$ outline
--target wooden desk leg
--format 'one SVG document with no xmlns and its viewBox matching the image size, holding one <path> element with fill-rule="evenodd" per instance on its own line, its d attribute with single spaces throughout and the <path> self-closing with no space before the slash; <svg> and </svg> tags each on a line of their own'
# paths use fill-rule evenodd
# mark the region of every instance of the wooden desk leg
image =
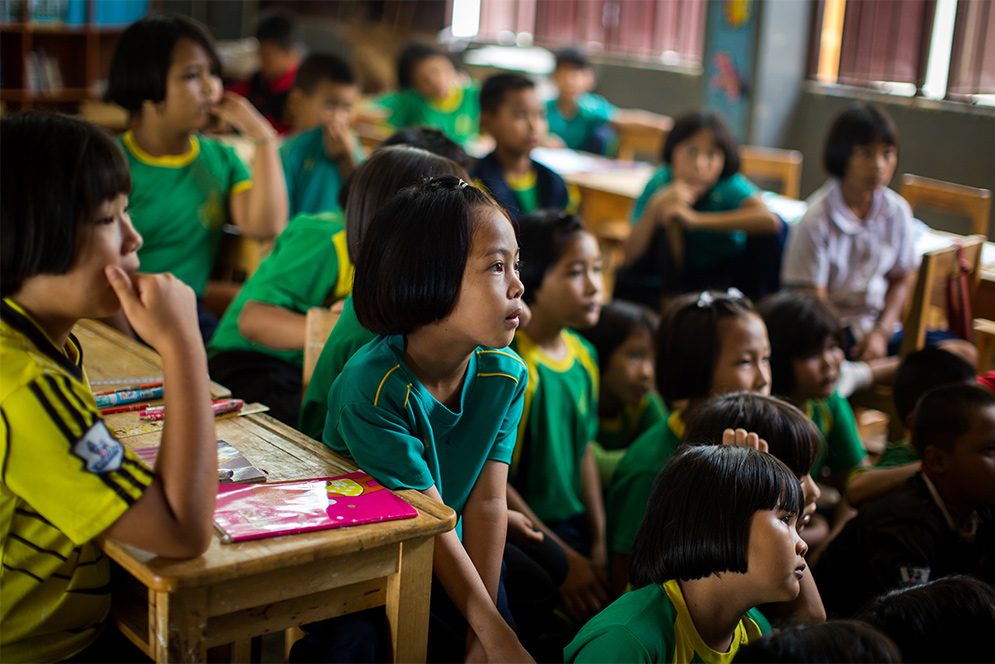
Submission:
<svg viewBox="0 0 995 664">
<path fill-rule="evenodd" d="M 175 594 L 171 593 L 156 593 L 155 606 L 155 642 L 150 645 L 157 663 L 173 662 L 206 662 L 207 595 L 204 590 Z"/>
<path fill-rule="evenodd" d="M 402 543 L 400 570 L 388 578 L 386 610 L 390 627 L 394 662 L 422 662 L 426 660 L 434 542 L 434 536 Z"/>
</svg>

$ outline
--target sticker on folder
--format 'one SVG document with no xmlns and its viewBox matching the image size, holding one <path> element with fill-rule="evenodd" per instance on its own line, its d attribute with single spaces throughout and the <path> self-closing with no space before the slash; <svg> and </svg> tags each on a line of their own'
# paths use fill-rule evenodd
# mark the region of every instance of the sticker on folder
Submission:
<svg viewBox="0 0 995 664">
<path fill-rule="evenodd" d="M 359 471 L 347 475 L 325 478 L 273 483 L 251 486 L 219 485 L 214 520 L 215 524 L 223 533 L 222 542 L 226 543 L 356 525 L 417 517 L 417 511 L 401 498 L 377 483 L 369 474 Z"/>
</svg>

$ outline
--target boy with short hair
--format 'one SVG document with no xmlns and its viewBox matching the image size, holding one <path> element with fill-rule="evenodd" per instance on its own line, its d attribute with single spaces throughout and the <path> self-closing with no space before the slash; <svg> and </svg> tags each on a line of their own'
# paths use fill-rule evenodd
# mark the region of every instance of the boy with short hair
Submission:
<svg viewBox="0 0 995 664">
<path fill-rule="evenodd" d="M 591 64 L 583 53 L 573 47 L 556 52 L 556 64 L 551 78 L 558 91 L 558 97 L 547 102 L 547 115 L 550 133 L 555 134 L 572 150 L 582 150 L 598 154 L 606 154 L 608 148 L 615 139 L 615 133 L 610 123 L 618 115 L 618 109 L 602 96 L 592 93 L 595 83 L 595 73 Z"/>
<path fill-rule="evenodd" d="M 231 91 L 247 98 L 270 122 L 281 135 L 290 131 L 290 126 L 284 122 L 284 110 L 298 71 L 301 55 L 296 21 L 290 14 L 277 10 L 264 15 L 259 21 L 256 31 L 260 69 L 250 77 L 229 86 Z"/>
<path fill-rule="evenodd" d="M 991 554 L 995 549 L 995 395 L 975 385 L 945 385 L 924 395 L 915 410 L 911 442 L 922 458 L 922 469 L 888 495 L 864 505 L 825 551 L 814 572 L 828 614 L 848 617 L 869 598 L 884 591 L 954 574 L 975 574 L 991 583 L 995 578 L 995 566 Z"/>
<path fill-rule="evenodd" d="M 495 139 L 495 150 L 475 164 L 469 173 L 477 186 L 485 189 L 515 218 L 542 208 L 564 209 L 573 205 L 565 182 L 559 175 L 531 158 L 530 154 L 547 132 L 546 111 L 536 95 L 535 84 L 528 78 L 519 74 L 506 73 L 494 75 L 485 80 L 480 92 L 480 126 Z"/>
<path fill-rule="evenodd" d="M 280 149 L 287 186 L 291 218 L 300 213 L 332 212 L 339 209 L 338 196 L 342 184 L 362 158 L 363 152 L 351 125 L 360 91 L 358 80 L 351 66 L 337 55 L 327 54 L 311 54 L 300 67 L 295 85 L 287 104 L 288 116 L 297 135 L 287 140 Z"/>
</svg>

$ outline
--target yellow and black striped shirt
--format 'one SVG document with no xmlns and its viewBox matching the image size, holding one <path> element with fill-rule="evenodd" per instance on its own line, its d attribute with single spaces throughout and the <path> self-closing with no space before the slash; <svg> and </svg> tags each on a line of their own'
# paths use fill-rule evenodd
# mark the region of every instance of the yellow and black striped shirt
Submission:
<svg viewBox="0 0 995 664">
<path fill-rule="evenodd" d="M 22 308 L 7 298 L 0 305 L 0 570 L 0 647 L 5 661 L 63 660 L 86 647 L 96 638 L 110 606 L 108 560 L 92 540 L 115 522 L 140 496 L 153 479 L 152 473 L 113 437 L 101 419 L 82 368 L 82 350 L 73 335 L 60 351 Z"/>
</svg>

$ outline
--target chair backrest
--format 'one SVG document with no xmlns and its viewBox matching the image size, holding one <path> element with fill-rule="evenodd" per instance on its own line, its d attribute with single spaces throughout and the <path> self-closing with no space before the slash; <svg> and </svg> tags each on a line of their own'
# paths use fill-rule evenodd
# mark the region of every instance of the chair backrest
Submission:
<svg viewBox="0 0 995 664">
<path fill-rule="evenodd" d="M 914 211 L 921 206 L 969 218 L 971 222 L 970 234 L 987 235 L 992 198 L 991 190 L 960 185 L 910 174 L 905 174 L 902 179 L 901 195 L 906 199 Z"/>
<path fill-rule="evenodd" d="M 306 333 L 303 368 L 302 391 L 305 393 L 325 343 L 330 335 L 340 316 L 341 311 L 315 307 L 308 310 L 306 314 Z"/>
<path fill-rule="evenodd" d="M 617 158 L 621 160 L 641 160 L 655 163 L 659 162 L 663 145 L 669 133 L 669 129 L 643 125 L 627 124 L 618 127 L 618 143 Z"/>
<path fill-rule="evenodd" d="M 965 271 L 967 284 L 967 299 L 972 309 L 976 309 L 981 274 L 980 267 L 984 237 L 976 235 L 965 238 L 952 246 L 931 251 L 923 255 L 905 322 L 905 328 L 900 351 L 903 357 L 924 347 L 925 335 L 932 313 L 938 308 L 945 307 L 948 281 Z M 958 259 L 958 244 L 961 249 L 961 258 L 964 265 Z"/>
<path fill-rule="evenodd" d="M 801 172 L 803 160 L 802 153 L 798 151 L 763 147 L 747 146 L 739 147 L 740 165 L 740 172 L 746 177 L 752 180 L 777 182 L 780 188 L 778 193 L 793 199 L 798 199 L 800 194 Z"/>
</svg>

